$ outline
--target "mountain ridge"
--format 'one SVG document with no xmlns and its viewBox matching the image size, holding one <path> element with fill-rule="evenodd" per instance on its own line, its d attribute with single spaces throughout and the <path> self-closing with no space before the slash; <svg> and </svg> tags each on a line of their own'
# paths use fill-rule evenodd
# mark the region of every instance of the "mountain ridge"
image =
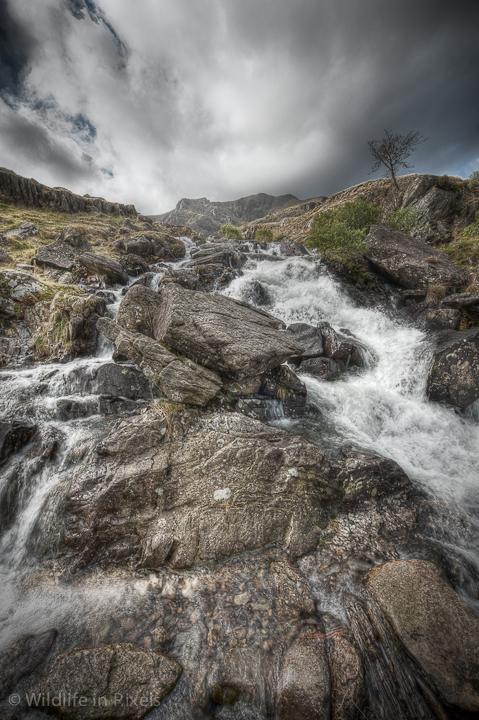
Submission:
<svg viewBox="0 0 479 720">
<path fill-rule="evenodd" d="M 178 225 L 188 226 L 196 231 L 206 234 L 218 232 L 224 223 L 229 223 L 237 226 L 260 219 L 278 211 L 302 205 L 309 202 L 322 202 L 325 198 L 313 198 L 309 200 L 300 200 L 292 194 L 287 194 L 275 196 L 264 193 L 258 193 L 230 201 L 211 201 L 205 197 L 196 199 L 182 198 L 173 210 L 157 215 L 147 216 L 154 221 Z"/>
</svg>

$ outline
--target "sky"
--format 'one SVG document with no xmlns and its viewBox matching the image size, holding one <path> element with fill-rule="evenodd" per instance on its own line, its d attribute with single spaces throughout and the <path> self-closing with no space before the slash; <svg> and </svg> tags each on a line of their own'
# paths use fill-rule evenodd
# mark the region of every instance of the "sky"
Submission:
<svg viewBox="0 0 479 720">
<path fill-rule="evenodd" d="M 479 2 L 473 0 L 175 0 L 0 0 L 0 165 L 49 185 L 134 205 L 143 215 L 167 212 L 183 197 L 229 200 L 260 192 L 276 195 L 291 193 L 302 199 L 335 192 L 367 179 L 372 163 L 367 141 L 381 137 L 386 127 L 403 134 L 418 130 L 427 139 L 412 157 L 415 172 L 468 176 L 479 167 Z"/>
</svg>

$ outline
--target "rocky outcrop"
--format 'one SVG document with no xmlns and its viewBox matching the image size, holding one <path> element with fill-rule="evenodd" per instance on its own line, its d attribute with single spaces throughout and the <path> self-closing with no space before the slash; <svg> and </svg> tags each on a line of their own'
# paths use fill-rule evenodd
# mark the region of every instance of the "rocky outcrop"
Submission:
<svg viewBox="0 0 479 720">
<path fill-rule="evenodd" d="M 139 277 L 145 273 L 149 272 L 149 265 L 143 260 L 139 256 L 132 253 L 127 253 L 129 254 L 119 257 L 119 263 L 124 270 L 129 276 L 134 277 Z"/>
<path fill-rule="evenodd" d="M 154 335 L 158 341 L 191 358 L 197 363 L 231 376 L 241 373 L 253 376 L 278 366 L 291 356 L 302 352 L 302 347 L 288 334 L 278 330 L 284 323 L 265 312 L 243 302 L 215 294 L 205 294 L 186 290 L 178 285 L 171 283 L 161 289 L 162 303 L 154 321 Z"/>
<path fill-rule="evenodd" d="M 446 330 L 458 330 L 461 322 L 461 312 L 457 309 L 446 307 L 430 302 L 425 302 L 408 306 L 406 312 L 415 322 L 418 327 L 427 331 L 438 332 Z"/>
<path fill-rule="evenodd" d="M 339 497 L 339 486 L 329 477 L 330 465 L 324 453 L 304 440 L 235 413 L 183 411 L 167 414 L 154 408 L 147 413 L 119 424 L 101 444 L 89 464 L 76 480 L 69 492 L 65 530 L 65 543 L 82 555 L 77 567 L 97 559 L 108 562 L 130 558 L 136 565 L 158 569 L 167 562 L 174 567 L 187 567 L 200 560 L 218 559 L 275 542 L 281 543 L 294 558 L 316 547 L 321 527 L 327 522 L 329 505 Z"/>
<path fill-rule="evenodd" d="M 53 629 L 37 635 L 25 635 L 21 637 L 5 649 L 0 654 L 0 700 L 2 700 L 10 693 L 14 690 L 19 681 L 24 677 L 30 674 L 47 658 L 57 634 L 57 630 Z"/>
<path fill-rule="evenodd" d="M 32 222 L 23 221 L 15 228 L 10 229 L 5 232 L 2 237 L 4 242 L 8 242 L 8 238 L 13 238 L 23 240 L 25 240 L 30 237 L 35 237 L 39 235 L 39 231 Z"/>
<path fill-rule="evenodd" d="M 339 468 L 337 477 L 343 487 L 342 506 L 349 507 L 357 506 L 361 502 L 378 499 L 393 494 L 410 487 L 410 481 L 407 475 L 394 460 L 369 452 L 345 448 L 341 450 L 337 461 Z"/>
<path fill-rule="evenodd" d="M 157 232 L 150 232 L 136 237 L 125 238 L 117 243 L 118 248 L 126 253 L 136 255 L 147 261 L 152 262 L 159 259 L 167 261 L 172 261 L 184 257 L 185 253 L 185 245 L 183 241 L 171 235 Z"/>
<path fill-rule="evenodd" d="M 303 352 L 290 358 L 291 362 L 296 365 L 298 372 L 305 373 L 329 381 L 337 379 L 340 374 L 351 368 L 363 368 L 372 357 L 368 349 L 351 334 L 337 333 L 328 322 L 321 322 L 315 327 L 302 323 L 296 323 L 288 326 L 287 331 L 304 347 Z"/>
<path fill-rule="evenodd" d="M 422 241 L 383 225 L 372 225 L 370 231 L 363 243 L 369 248 L 365 255 L 375 269 L 391 281 L 404 287 L 412 289 L 421 288 L 427 289 L 429 285 L 440 284 L 447 288 L 460 285 L 465 281 L 465 272 L 450 261 L 446 254 L 431 247 Z"/>
<path fill-rule="evenodd" d="M 194 405 L 204 406 L 217 395 L 222 386 L 222 381 L 219 376 L 187 359 L 181 360 L 157 341 L 140 333 L 134 333 L 121 327 L 108 318 L 103 318 L 97 322 L 98 329 L 115 344 L 118 353 L 135 363 L 149 380 L 165 394 L 171 401 Z"/>
<path fill-rule="evenodd" d="M 141 285 L 136 285 L 130 288 L 122 300 L 118 309 L 117 320 L 118 325 L 132 332 L 141 333 L 151 338 L 154 338 L 153 327 L 153 321 L 161 305 L 161 298 L 159 294 Z"/>
<path fill-rule="evenodd" d="M 10 456 L 22 448 L 28 441 L 36 430 L 37 426 L 33 424 L 26 423 L 22 421 L 11 420 L 5 418 L 0 421 L 0 465 L 6 462 Z"/>
<path fill-rule="evenodd" d="M 128 643 L 123 643 L 94 647 L 76 648 L 57 655 L 48 671 L 35 688 L 35 694 L 40 696 L 38 706 L 44 712 L 68 720 L 101 720 L 108 718 L 138 720 L 159 704 L 173 689 L 182 671 L 181 666 L 163 650 L 148 651 Z"/>
<path fill-rule="evenodd" d="M 226 379 L 223 386 L 224 393 L 218 396 L 217 401 L 220 406 L 244 414 L 262 421 L 267 421 L 273 419 L 279 411 L 286 417 L 298 417 L 303 415 L 306 407 L 307 391 L 305 385 L 286 364 L 258 376 L 232 380 Z M 276 405 L 272 406 L 271 401 L 276 401 Z"/>
<path fill-rule="evenodd" d="M 430 400 L 441 401 L 460 408 L 464 408 L 479 399 L 479 329 L 472 328 L 457 332 L 445 332 L 438 335 L 435 341 L 435 348 L 432 360 L 432 366 L 429 374 L 427 390 Z"/>
<path fill-rule="evenodd" d="M 285 257 L 296 256 L 304 256 L 309 255 L 309 253 L 303 244 L 293 241 L 288 238 L 282 238 L 280 245 L 280 254 Z"/>
<path fill-rule="evenodd" d="M 32 274 L 15 270 L 5 270 L 0 273 L 0 288 L 3 292 L 8 294 L 8 297 L 14 300 L 20 300 L 29 295 L 38 295 L 47 288 L 45 284 L 40 281 Z"/>
<path fill-rule="evenodd" d="M 235 201 L 217 202 L 212 202 L 206 198 L 194 199 L 183 198 L 172 211 L 159 215 L 151 216 L 155 220 L 174 225 L 184 225 L 207 235 L 218 232 L 223 224 L 228 223 L 238 226 L 245 222 L 252 221 L 265 216 L 274 211 L 301 203 L 296 197 L 291 195 L 275 196 L 261 193 L 241 198 Z"/>
<path fill-rule="evenodd" d="M 218 265 L 224 267 L 232 267 L 236 269 L 241 268 L 245 263 L 247 259 L 245 254 L 237 250 L 234 243 L 223 242 L 225 243 L 205 243 L 198 248 L 191 251 L 191 256 L 192 260 L 188 263 L 187 267 L 196 267 L 202 265 Z"/>
<path fill-rule="evenodd" d="M 89 242 L 79 233 L 73 230 L 69 227 L 65 227 L 52 244 L 36 248 L 34 260 L 34 264 L 38 265 L 41 267 L 49 266 L 65 270 L 72 270 L 75 266 L 77 253 L 90 252 L 92 248 Z"/>
<path fill-rule="evenodd" d="M 71 356 L 76 355 L 87 355 L 95 353 L 98 338 L 97 321 L 105 312 L 105 301 L 96 295 L 83 296 L 69 295 L 60 291 L 54 297 L 50 304 L 45 321 L 41 322 L 46 310 L 44 303 L 38 303 L 34 306 L 32 316 L 27 318 L 33 329 L 35 321 L 40 320 L 41 323 L 36 329 L 33 339 L 38 354 L 53 354 L 62 355 L 66 352 Z"/>
<path fill-rule="evenodd" d="M 101 198 L 96 198 L 77 195 L 63 188 L 50 188 L 37 182 L 36 180 L 24 178 L 9 170 L 0 168 L 0 193 L 6 200 L 22 207 L 37 207 L 66 213 L 89 212 L 99 212 L 107 214 L 115 213 L 132 217 L 137 217 L 135 206 L 108 202 Z"/>
<path fill-rule="evenodd" d="M 78 257 L 78 262 L 87 269 L 90 274 L 106 277 L 111 281 L 122 285 L 126 285 L 128 281 L 128 276 L 122 267 L 119 263 L 103 255 L 91 252 L 82 252 Z"/>
<path fill-rule="evenodd" d="M 418 663 L 437 690 L 447 703 L 471 712 L 479 712 L 479 689 L 477 680 L 479 664 L 479 619 L 466 604 L 443 579 L 434 564 L 421 560 L 397 560 L 380 566 L 369 573 L 366 585 L 368 590 L 376 600 L 408 652 Z"/>
</svg>

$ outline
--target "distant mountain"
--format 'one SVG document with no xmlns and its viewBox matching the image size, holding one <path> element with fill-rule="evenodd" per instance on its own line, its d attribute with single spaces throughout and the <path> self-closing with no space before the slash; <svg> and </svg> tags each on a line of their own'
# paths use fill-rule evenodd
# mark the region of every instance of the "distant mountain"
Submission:
<svg viewBox="0 0 479 720">
<path fill-rule="evenodd" d="M 287 208 L 301 204 L 305 202 L 290 194 L 279 196 L 272 196 L 264 193 L 260 193 L 238 199 L 234 201 L 212 202 L 206 198 L 194 199 L 181 198 L 174 210 L 160 215 L 150 215 L 149 217 L 155 221 L 189 227 L 206 235 L 217 232 L 225 222 L 238 226 L 246 222 L 250 222 Z"/>
</svg>

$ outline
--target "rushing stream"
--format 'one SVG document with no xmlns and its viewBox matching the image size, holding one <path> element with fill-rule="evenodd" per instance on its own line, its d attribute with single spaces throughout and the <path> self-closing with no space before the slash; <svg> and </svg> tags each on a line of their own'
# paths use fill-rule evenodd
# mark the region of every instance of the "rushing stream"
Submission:
<svg viewBox="0 0 479 720">
<path fill-rule="evenodd" d="M 328 321 L 336 330 L 347 329 L 370 349 L 369 367 L 360 372 L 347 374 L 335 382 L 322 382 L 305 375 L 301 376 L 308 389 L 308 400 L 319 408 L 319 416 L 300 419 L 273 418 L 271 422 L 291 433 L 301 435 L 325 449 L 335 449 L 347 443 L 379 453 L 396 461 L 419 487 L 463 519 L 468 532 L 446 531 L 450 552 L 462 559 L 467 571 L 459 591 L 475 611 L 479 612 L 476 578 L 479 573 L 479 550 L 472 540 L 479 529 L 479 402 L 462 414 L 426 399 L 426 380 L 432 354 L 424 333 L 381 311 L 356 306 L 339 283 L 313 258 L 294 257 L 283 261 L 250 261 L 223 294 L 256 304 L 261 284 L 261 307 L 288 323 Z M 2 536 L 0 540 L 0 649 L 24 632 L 40 632 L 53 624 L 67 628 L 71 640 L 83 638 L 78 627 L 95 626 L 89 637 L 101 642 L 109 627 L 104 615 L 131 611 L 153 590 L 155 582 L 152 573 L 143 580 L 130 580 L 125 572 L 111 576 L 92 573 L 86 582 L 71 580 L 65 585 L 55 574 L 53 564 L 47 572 L 34 558 L 37 551 L 47 545 L 56 519 L 44 511 L 44 499 L 58 488 L 59 496 L 91 440 L 106 434 L 118 418 L 99 414 L 98 398 L 68 392 L 68 376 L 82 367 L 85 374 L 100 364 L 111 361 L 111 344 L 103 339 L 95 358 L 79 359 L 65 365 L 47 364 L 19 370 L 5 370 L 0 373 L 0 415 L 38 423 L 44 433 L 61 439 L 55 461 L 38 468 L 36 460 L 24 461 L 28 446 L 7 467 L 0 482 Z M 58 401 L 66 399 L 82 400 L 83 413 L 66 417 Z M 176 717 L 168 704 L 157 717 Z M 108 308 L 114 317 L 121 295 L 116 290 L 116 301 Z M 163 270 L 153 281 L 154 290 L 162 278 Z M 448 525 L 447 512 L 437 519 Z M 17 495 L 13 498 L 9 486 L 14 486 Z"/>
</svg>

